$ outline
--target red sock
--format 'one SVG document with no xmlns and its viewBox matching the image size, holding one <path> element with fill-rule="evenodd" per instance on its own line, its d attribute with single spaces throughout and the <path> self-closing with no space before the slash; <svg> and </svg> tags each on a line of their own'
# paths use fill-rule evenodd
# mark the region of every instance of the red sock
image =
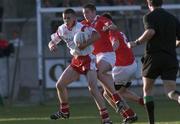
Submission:
<svg viewBox="0 0 180 124">
<path fill-rule="evenodd" d="M 125 112 L 122 112 L 121 115 L 125 118 L 129 117 L 128 116 Z"/>
<path fill-rule="evenodd" d="M 128 118 L 126 117 L 134 116 L 135 115 L 134 111 L 130 108 L 129 108 L 123 112 L 123 117 Z"/>
<path fill-rule="evenodd" d="M 115 103 L 120 100 L 121 100 L 120 95 L 119 97 L 118 93 L 114 93 L 112 96 L 112 98 Z"/>
<path fill-rule="evenodd" d="M 60 107 L 60 111 L 64 113 L 69 113 L 69 104 L 67 103 L 61 103 Z"/>
<path fill-rule="evenodd" d="M 109 120 L 110 119 L 109 116 L 108 112 L 106 108 L 99 110 L 100 114 L 101 117 L 103 122 Z"/>
<path fill-rule="evenodd" d="M 138 102 L 140 105 L 144 106 L 144 103 L 143 98 L 140 98 Z"/>
</svg>

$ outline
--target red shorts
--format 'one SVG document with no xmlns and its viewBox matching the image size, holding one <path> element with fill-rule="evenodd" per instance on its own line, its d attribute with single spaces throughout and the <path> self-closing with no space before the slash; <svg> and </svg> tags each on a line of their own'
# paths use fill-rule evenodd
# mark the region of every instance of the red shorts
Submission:
<svg viewBox="0 0 180 124">
<path fill-rule="evenodd" d="M 75 58 L 75 57 L 72 58 L 71 63 L 71 67 L 73 67 L 75 71 L 76 71 L 81 74 L 86 74 L 88 70 L 89 71 L 91 68 L 91 57 L 88 55 L 84 56 L 79 56 Z"/>
</svg>

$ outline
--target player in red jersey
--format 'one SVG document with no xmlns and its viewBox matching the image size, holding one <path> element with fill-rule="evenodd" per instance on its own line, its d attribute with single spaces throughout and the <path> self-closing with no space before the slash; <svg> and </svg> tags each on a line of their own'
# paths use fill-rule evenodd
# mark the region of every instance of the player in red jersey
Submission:
<svg viewBox="0 0 180 124">
<path fill-rule="evenodd" d="M 132 122 L 134 120 L 134 116 L 135 114 L 131 108 L 126 104 L 122 97 L 121 98 L 118 92 L 117 93 L 114 87 L 113 82 L 112 76 L 107 73 L 109 71 L 111 71 L 115 63 L 115 53 L 113 50 L 112 43 L 109 38 L 110 37 L 109 32 L 111 32 L 110 30 L 108 31 L 104 31 L 103 28 L 105 26 L 111 25 L 112 23 L 112 21 L 102 16 L 96 15 L 96 7 L 92 4 L 88 4 L 83 7 L 83 13 L 85 20 L 81 22 L 83 23 L 81 24 L 89 25 L 93 27 L 97 30 L 100 35 L 100 38 L 92 45 L 94 45 L 94 49 L 93 53 L 96 55 L 96 59 L 98 71 L 98 78 L 101 82 L 101 84 L 104 90 L 104 94 L 111 94 L 112 97 L 111 97 L 116 106 L 116 110 L 117 112 L 121 112 L 124 118 L 126 118 L 124 123 L 128 122 Z"/>
<path fill-rule="evenodd" d="M 126 88 L 130 87 L 131 83 L 131 78 L 132 80 L 135 76 L 135 72 L 137 71 L 137 64 L 135 60 L 135 58 L 132 51 L 127 45 L 128 40 L 126 36 L 123 32 L 115 31 L 114 30 L 113 35 L 111 31 L 110 39 L 113 43 L 114 41 L 113 49 L 115 50 L 116 56 L 116 61 L 115 65 L 112 70 L 112 74 L 114 82 L 115 89 L 118 90 L 123 97 L 128 99 L 129 100 L 134 101 L 140 104 L 140 105 L 144 105 L 143 100 L 144 99 L 140 97 L 136 95 L 136 94 Z M 110 30 L 108 29 L 115 30 L 117 29 L 116 25 L 112 24 L 112 25 L 104 27 L 104 30 Z M 105 13 L 101 15 L 113 21 L 112 17 L 111 17 L 110 13 Z"/>
</svg>

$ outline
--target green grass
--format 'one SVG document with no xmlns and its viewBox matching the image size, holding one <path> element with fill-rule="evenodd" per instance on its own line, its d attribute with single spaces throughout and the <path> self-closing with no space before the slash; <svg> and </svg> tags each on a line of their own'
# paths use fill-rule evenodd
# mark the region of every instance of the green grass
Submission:
<svg viewBox="0 0 180 124">
<path fill-rule="evenodd" d="M 15 106 L 11 107 L 5 106 L 7 107 L 0 107 L 0 124 L 100 124 L 100 121 L 98 112 L 96 107 L 92 99 L 88 98 L 71 98 L 70 101 L 71 111 L 71 115 L 70 119 L 66 120 L 58 120 L 54 121 L 49 119 L 49 115 L 55 111 L 56 111 L 57 107 L 57 105 L 56 101 L 52 101 L 45 104 L 46 105 L 26 106 L 21 107 Z M 180 106 L 175 102 L 167 100 L 165 97 L 160 97 L 158 100 L 158 96 L 155 100 L 155 104 L 156 124 L 180 124 Z M 147 120 L 146 113 L 143 107 L 140 106 L 134 103 L 129 103 L 130 106 L 135 110 L 138 115 L 139 119 L 137 123 L 134 124 L 147 124 Z M 112 124 L 121 124 L 122 118 L 118 115 L 109 107 L 108 106 L 109 113 L 110 111 L 110 116 L 112 119 L 114 123 Z"/>
</svg>

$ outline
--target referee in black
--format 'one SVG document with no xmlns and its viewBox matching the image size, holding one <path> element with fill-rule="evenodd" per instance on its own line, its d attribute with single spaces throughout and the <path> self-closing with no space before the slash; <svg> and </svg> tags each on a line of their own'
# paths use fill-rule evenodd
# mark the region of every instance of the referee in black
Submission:
<svg viewBox="0 0 180 124">
<path fill-rule="evenodd" d="M 176 101 L 180 103 L 180 92 L 176 90 L 176 77 L 178 70 L 178 63 L 176 51 L 176 47 L 180 44 L 180 23 L 176 17 L 166 11 L 162 8 L 161 8 L 163 1 L 164 0 L 147 0 L 148 6 L 150 12 L 146 14 L 143 18 L 143 21 L 145 30 L 143 34 L 135 41 L 127 43 L 129 44 L 127 45 L 131 48 L 146 42 L 146 44 L 144 56 L 142 59 L 142 69 L 143 89 L 144 101 L 146 110 L 148 115 L 149 123 L 149 124 L 153 124 L 155 123 L 154 116 L 154 103 L 152 93 L 153 86 L 155 82 L 155 79 L 160 76 L 163 82 L 165 90 L 165 92 L 169 98 Z"/>
</svg>

